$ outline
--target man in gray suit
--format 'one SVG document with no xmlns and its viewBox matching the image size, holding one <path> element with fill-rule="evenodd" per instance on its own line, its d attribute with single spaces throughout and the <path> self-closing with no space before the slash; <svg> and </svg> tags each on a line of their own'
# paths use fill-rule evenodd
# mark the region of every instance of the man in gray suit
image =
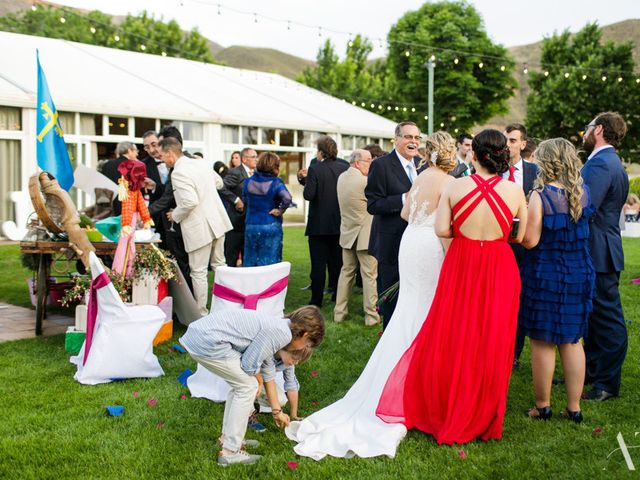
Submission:
<svg viewBox="0 0 640 480">
<path fill-rule="evenodd" d="M 340 230 L 340 241 L 343 263 L 338 282 L 336 304 L 334 311 L 334 321 L 339 322 L 345 319 L 348 314 L 348 301 L 359 264 L 363 285 L 363 305 L 365 317 L 365 322 L 367 326 L 377 325 L 381 319 L 376 311 L 377 293 L 376 283 L 377 277 L 377 262 L 375 258 L 368 254 L 368 248 L 372 219 L 372 215 L 367 212 L 367 200 L 364 192 L 367 182 L 367 177 L 372 158 L 370 153 L 366 150 L 355 150 L 350 156 L 350 168 L 338 177 L 337 188 L 338 201 L 340 208 L 341 219 Z"/>
</svg>

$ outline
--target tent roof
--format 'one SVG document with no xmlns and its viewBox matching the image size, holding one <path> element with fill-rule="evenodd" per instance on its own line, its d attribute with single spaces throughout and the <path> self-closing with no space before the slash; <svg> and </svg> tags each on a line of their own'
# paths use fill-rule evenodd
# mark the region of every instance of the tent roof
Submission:
<svg viewBox="0 0 640 480">
<path fill-rule="evenodd" d="M 5 66 L 0 73 L 0 104 L 34 108 L 36 100 L 36 48 L 40 54 L 40 62 L 45 72 L 54 101 L 59 110 L 179 120 L 285 128 L 388 138 L 392 136 L 395 123 L 380 116 L 279 75 L 201 63 L 194 61 L 82 44 L 64 40 L 0 32 L 0 64 Z"/>
</svg>

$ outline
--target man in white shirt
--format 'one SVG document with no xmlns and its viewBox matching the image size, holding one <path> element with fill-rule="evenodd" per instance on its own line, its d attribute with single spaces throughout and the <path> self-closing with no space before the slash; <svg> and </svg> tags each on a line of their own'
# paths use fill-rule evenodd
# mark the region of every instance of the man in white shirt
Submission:
<svg viewBox="0 0 640 480">
<path fill-rule="evenodd" d="M 222 181 L 209 165 L 200 159 L 188 158 L 182 154 L 182 145 L 176 139 L 169 137 L 162 140 L 159 144 L 162 160 L 173 170 L 171 177 L 177 207 L 166 215 L 168 219 L 181 225 L 185 248 L 189 258 L 190 275 L 193 285 L 194 296 L 202 315 L 207 315 L 208 282 L 207 277 L 208 266 L 215 251 L 216 243 L 224 238 L 224 234 L 233 228 L 216 189 L 218 184 L 222 189 Z"/>
<path fill-rule="evenodd" d="M 509 149 L 510 159 L 510 168 L 501 176 L 506 180 L 515 182 L 522 187 L 526 196 L 528 196 L 533 188 L 534 182 L 538 172 L 538 168 L 536 164 L 522 160 L 522 152 L 525 148 L 527 144 L 527 133 L 526 128 L 521 124 L 515 123 L 506 126 L 504 133 L 507 139 L 507 145 Z M 516 336 L 514 363 L 515 369 L 520 367 L 519 358 L 524 346 L 524 335 L 522 334 L 519 320 Z M 526 251 L 520 244 L 510 244 L 515 256 L 518 266 L 522 264 Z"/>
</svg>

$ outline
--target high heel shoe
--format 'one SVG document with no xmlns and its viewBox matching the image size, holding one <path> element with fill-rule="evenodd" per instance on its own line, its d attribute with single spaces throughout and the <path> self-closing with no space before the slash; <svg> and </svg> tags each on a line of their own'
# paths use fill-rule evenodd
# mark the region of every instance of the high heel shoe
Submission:
<svg viewBox="0 0 640 480">
<path fill-rule="evenodd" d="M 552 410 L 551 406 L 546 406 L 541 408 L 534 406 L 534 407 L 524 412 L 525 417 L 537 420 L 549 420 L 552 416 Z M 537 415 L 532 413 L 537 412 Z"/>
<path fill-rule="evenodd" d="M 560 417 L 563 418 L 567 419 L 579 424 L 583 421 L 583 416 L 581 410 L 574 411 L 570 411 L 568 408 L 560 412 Z"/>
</svg>

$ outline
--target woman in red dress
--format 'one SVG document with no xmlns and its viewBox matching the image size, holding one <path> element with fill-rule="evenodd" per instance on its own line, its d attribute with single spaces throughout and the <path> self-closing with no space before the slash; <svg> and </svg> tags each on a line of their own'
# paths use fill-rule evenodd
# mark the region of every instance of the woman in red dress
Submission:
<svg viewBox="0 0 640 480">
<path fill-rule="evenodd" d="M 514 216 L 520 221 L 517 233 L 509 240 L 520 243 L 525 232 L 527 215 L 526 201 L 522 189 L 516 183 L 502 180 L 501 174 L 509 169 L 509 155 L 505 137 L 500 131 L 488 129 L 481 132 L 473 140 L 473 165 L 477 174 L 452 181 L 443 193 L 437 211 L 435 230 L 438 237 L 454 238 L 444 260 L 432 306 L 419 334 L 394 369 L 383 391 L 376 414 L 387 423 L 403 423 L 408 429 L 416 428 L 434 436 L 439 444 L 465 443 L 477 439 L 501 438 L 508 386 L 512 365 L 520 290 L 520 277 L 513 253 L 508 244 Z"/>
</svg>

